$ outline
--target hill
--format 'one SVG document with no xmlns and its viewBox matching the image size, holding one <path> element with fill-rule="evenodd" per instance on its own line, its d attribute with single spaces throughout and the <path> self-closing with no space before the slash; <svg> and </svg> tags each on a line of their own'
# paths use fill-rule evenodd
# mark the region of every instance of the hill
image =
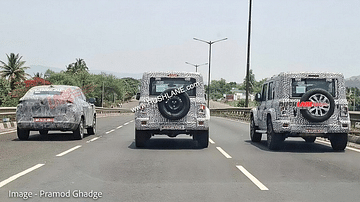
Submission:
<svg viewBox="0 0 360 202">
<path fill-rule="evenodd" d="M 360 89 L 360 75 L 358 76 L 353 76 L 347 79 L 345 79 L 345 86 L 348 87 L 356 87 Z"/>
</svg>

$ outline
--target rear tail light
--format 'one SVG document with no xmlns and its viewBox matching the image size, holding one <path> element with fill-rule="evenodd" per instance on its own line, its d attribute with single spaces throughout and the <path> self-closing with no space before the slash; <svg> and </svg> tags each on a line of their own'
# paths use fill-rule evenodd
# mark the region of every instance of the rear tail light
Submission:
<svg viewBox="0 0 360 202">
<path fill-rule="evenodd" d="M 340 116 L 344 116 L 344 117 L 348 116 L 348 108 L 345 104 L 344 106 L 340 106 Z"/>
<path fill-rule="evenodd" d="M 204 105 L 200 105 L 200 109 L 203 110 L 207 109 L 206 108 L 206 106 Z"/>
</svg>

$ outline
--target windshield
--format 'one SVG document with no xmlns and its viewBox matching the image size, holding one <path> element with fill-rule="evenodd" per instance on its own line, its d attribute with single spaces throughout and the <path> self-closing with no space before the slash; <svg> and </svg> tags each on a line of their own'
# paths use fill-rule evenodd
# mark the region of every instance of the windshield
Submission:
<svg viewBox="0 0 360 202">
<path fill-rule="evenodd" d="M 299 81 L 295 79 L 292 79 L 292 97 L 300 97 L 306 92 L 312 89 L 319 88 L 325 90 L 330 93 L 334 98 L 335 96 L 335 83 L 334 79 L 302 79 Z"/>
<path fill-rule="evenodd" d="M 150 86 L 149 90 L 150 90 L 149 94 L 152 95 L 159 95 L 164 91 L 168 89 L 176 89 L 182 87 L 186 88 L 186 86 L 188 86 L 191 84 L 195 83 L 197 81 L 193 78 L 189 79 L 181 78 L 151 78 L 150 81 Z M 195 96 L 196 94 L 196 88 L 189 90 L 186 93 L 190 96 Z"/>
</svg>

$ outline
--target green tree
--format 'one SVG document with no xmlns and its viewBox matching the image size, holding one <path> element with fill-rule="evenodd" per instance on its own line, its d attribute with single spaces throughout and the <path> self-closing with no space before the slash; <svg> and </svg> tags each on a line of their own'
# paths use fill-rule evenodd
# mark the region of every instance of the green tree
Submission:
<svg viewBox="0 0 360 202">
<path fill-rule="evenodd" d="M 10 94 L 9 96 L 10 91 L 11 91 L 9 82 L 5 79 L 4 78 L 0 78 L 0 106 L 3 107 L 7 106 L 7 104 L 11 98 Z"/>
<path fill-rule="evenodd" d="M 72 63 L 65 67 L 67 68 L 66 72 L 68 73 L 72 73 L 74 74 L 79 72 L 84 71 L 88 72 L 89 69 L 86 64 L 84 60 L 80 58 L 76 59 L 76 62 Z"/>
<path fill-rule="evenodd" d="M 1 65 L 0 68 L 4 70 L 0 70 L 1 77 L 8 79 L 10 86 L 11 90 L 15 90 L 15 83 L 24 81 L 26 78 L 26 76 L 30 76 L 29 74 L 25 73 L 25 69 L 27 69 L 30 67 L 24 67 L 25 61 L 21 61 L 22 57 L 17 54 L 11 53 L 9 57 L 9 55 L 7 55 L 8 61 L 6 64 L 5 62 L 0 60 Z"/>
<path fill-rule="evenodd" d="M 356 87 L 347 87 L 346 90 L 346 98 L 348 102 L 349 110 L 352 111 L 359 111 L 360 109 L 360 90 Z"/>
</svg>

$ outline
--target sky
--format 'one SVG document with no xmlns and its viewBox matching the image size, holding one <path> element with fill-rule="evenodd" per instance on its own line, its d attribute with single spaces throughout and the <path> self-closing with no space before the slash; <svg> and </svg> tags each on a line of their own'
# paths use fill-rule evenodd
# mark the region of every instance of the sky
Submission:
<svg viewBox="0 0 360 202">
<path fill-rule="evenodd" d="M 195 71 L 195 67 L 184 63 L 203 64 L 209 62 L 209 44 L 192 39 L 195 38 L 211 41 L 227 38 L 229 39 L 212 44 L 211 69 L 211 81 L 223 78 L 228 82 L 242 82 L 246 73 L 246 67 L 249 1 L 244 0 L 87 0 L 0 0 L 0 17 L 1 21 L 0 36 L 0 60 L 7 61 L 6 54 L 14 53 L 23 56 L 26 66 L 37 65 L 65 69 L 66 65 L 75 62 L 76 58 L 83 58 L 90 70 L 112 71 L 122 73 L 140 74 L 146 71 Z M 360 75 L 360 0 L 253 0 L 252 15 L 250 67 L 258 80 L 283 72 L 294 71 L 341 72 L 347 78 Z M 198 67 L 206 82 L 208 75 L 208 65 Z"/>
</svg>

